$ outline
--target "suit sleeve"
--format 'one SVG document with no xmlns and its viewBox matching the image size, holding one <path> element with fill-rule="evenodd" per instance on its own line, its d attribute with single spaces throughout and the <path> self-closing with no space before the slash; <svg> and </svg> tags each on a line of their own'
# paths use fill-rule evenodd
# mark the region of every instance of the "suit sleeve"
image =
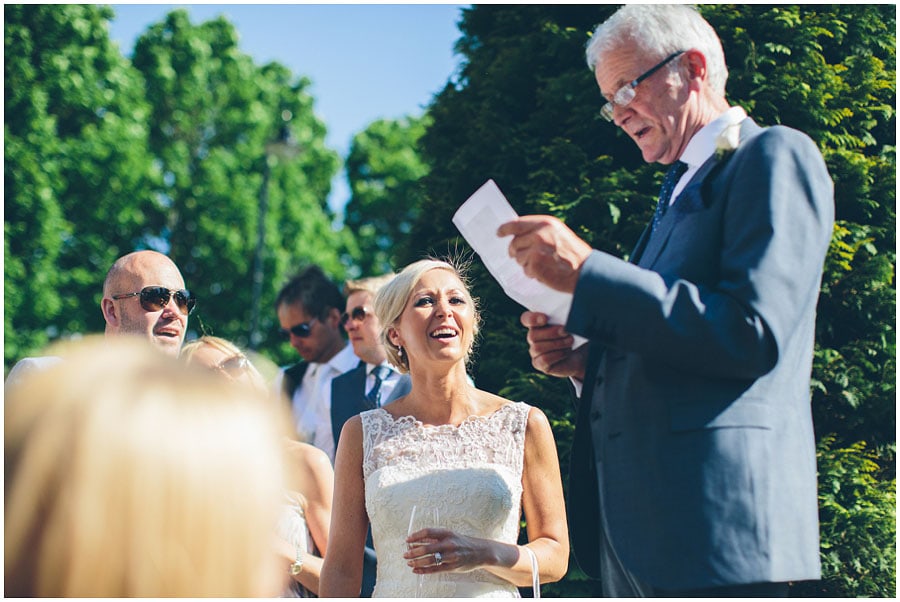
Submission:
<svg viewBox="0 0 900 602">
<path fill-rule="evenodd" d="M 817 300 L 824 257 L 831 237 L 833 222 L 833 186 L 817 147 L 805 134 L 783 127 L 773 127 L 746 141 L 718 174 L 711 203 L 719 204 L 720 218 L 706 222 L 706 229 L 688 233 L 693 237 L 711 237 L 722 240 L 695 262 L 704 261 L 709 275 L 699 280 L 684 276 L 692 267 L 678 254 L 671 253 L 650 270 L 595 250 L 582 267 L 567 325 L 569 331 L 605 345 L 608 349 L 640 354 L 706 376 L 756 378 L 772 369 L 797 323 Z"/>
</svg>

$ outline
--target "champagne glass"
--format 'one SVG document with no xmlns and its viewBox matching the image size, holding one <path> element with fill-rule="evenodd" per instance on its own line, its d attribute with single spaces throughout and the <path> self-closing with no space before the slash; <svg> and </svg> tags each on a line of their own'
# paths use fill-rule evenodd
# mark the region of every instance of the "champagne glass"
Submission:
<svg viewBox="0 0 900 602">
<path fill-rule="evenodd" d="M 439 511 L 437 507 L 420 507 L 413 504 L 411 512 L 407 536 L 422 529 L 439 526 Z M 423 597 L 423 588 L 425 575 L 417 574 L 416 594 L 415 597 Z M 418 542 L 407 543 L 408 549 L 412 549 L 420 545 Z"/>
</svg>

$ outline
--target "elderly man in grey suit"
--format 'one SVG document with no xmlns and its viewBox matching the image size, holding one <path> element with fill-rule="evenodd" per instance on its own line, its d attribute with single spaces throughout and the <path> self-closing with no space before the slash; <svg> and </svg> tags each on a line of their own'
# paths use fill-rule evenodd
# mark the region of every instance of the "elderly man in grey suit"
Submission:
<svg viewBox="0 0 900 602">
<path fill-rule="evenodd" d="M 546 373 L 571 378 L 580 399 L 571 466 L 569 500 L 575 557 L 586 572 L 601 579 L 606 596 L 785 596 L 790 582 L 820 578 L 815 449 L 809 390 L 816 309 L 824 259 L 833 228 L 833 186 L 818 148 L 806 135 L 783 126 L 761 128 L 725 100 L 726 69 L 720 40 L 706 21 L 689 6 L 628 5 L 596 29 L 586 53 L 606 103 L 600 112 L 634 140 L 646 161 L 672 166 L 665 178 L 657 212 L 627 262 L 592 249 L 560 221 L 547 216 L 526 216 L 500 227 L 499 236 L 514 235 L 509 250 L 529 276 L 575 296 L 565 326 L 547 324 L 546 315 L 523 313 L 533 365 Z M 584 336 L 590 343 L 573 350 L 571 333 Z"/>
</svg>

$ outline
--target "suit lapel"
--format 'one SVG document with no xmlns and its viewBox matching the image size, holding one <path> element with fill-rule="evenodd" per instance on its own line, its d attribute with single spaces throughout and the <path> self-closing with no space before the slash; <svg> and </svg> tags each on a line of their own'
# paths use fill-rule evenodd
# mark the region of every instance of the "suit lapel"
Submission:
<svg viewBox="0 0 900 602">
<path fill-rule="evenodd" d="M 645 233 L 646 239 L 645 246 L 641 255 L 636 261 L 638 265 L 645 267 L 653 265 L 660 253 L 665 247 L 676 221 L 677 206 L 685 198 L 690 198 L 700 194 L 704 181 L 720 160 L 713 154 L 698 170 L 677 197 L 658 225 L 656 231 L 649 235 L 649 227 Z"/>
<path fill-rule="evenodd" d="M 351 391 L 358 392 L 358 407 L 365 409 L 366 407 L 365 391 L 367 372 L 367 365 L 362 359 L 354 371 L 351 384 L 350 382 Z"/>
<path fill-rule="evenodd" d="M 343 414 L 352 415 L 357 408 L 365 409 L 365 390 L 366 366 L 365 362 L 361 361 L 357 366 L 343 375 L 335 378 L 332 382 L 332 418 Z"/>
<path fill-rule="evenodd" d="M 643 267 L 648 267 L 653 265 L 665 246 L 677 221 L 677 216 L 679 212 L 679 203 L 683 204 L 688 201 L 695 202 L 703 202 L 703 188 L 706 181 L 718 166 L 722 165 L 727 158 L 719 158 L 715 152 L 697 171 L 675 200 L 660 223 L 656 231 L 651 237 L 648 226 L 642 235 L 630 261 Z M 758 133 L 761 129 L 752 119 L 747 118 L 741 123 L 740 140 L 741 144 Z"/>
<path fill-rule="evenodd" d="M 638 264 L 647 244 L 650 233 L 650 225 L 648 224 L 645 228 L 640 237 L 628 260 L 631 263 Z"/>
<path fill-rule="evenodd" d="M 351 417 L 367 409 L 365 401 L 365 389 L 366 363 L 361 360 L 356 367 L 332 380 L 331 403 L 330 411 L 334 441 L 336 447 L 338 442 L 340 433 L 344 423 Z"/>
</svg>

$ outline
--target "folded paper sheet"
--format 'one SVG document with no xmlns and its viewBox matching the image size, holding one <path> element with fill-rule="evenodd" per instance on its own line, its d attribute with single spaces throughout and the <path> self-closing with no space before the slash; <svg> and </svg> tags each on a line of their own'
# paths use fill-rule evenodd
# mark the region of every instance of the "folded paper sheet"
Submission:
<svg viewBox="0 0 900 602">
<path fill-rule="evenodd" d="M 517 218 L 517 214 L 493 180 L 488 180 L 455 213 L 452 221 L 466 240 L 481 258 L 490 273 L 498 282 L 509 297 L 530 310 L 546 314 L 552 324 L 565 325 L 572 302 L 572 295 L 555 290 L 526 275 L 523 269 L 509 254 L 508 250 L 512 237 L 499 237 L 496 232 L 501 225 Z M 582 345 L 587 339 L 575 336 L 574 348 Z"/>
</svg>

